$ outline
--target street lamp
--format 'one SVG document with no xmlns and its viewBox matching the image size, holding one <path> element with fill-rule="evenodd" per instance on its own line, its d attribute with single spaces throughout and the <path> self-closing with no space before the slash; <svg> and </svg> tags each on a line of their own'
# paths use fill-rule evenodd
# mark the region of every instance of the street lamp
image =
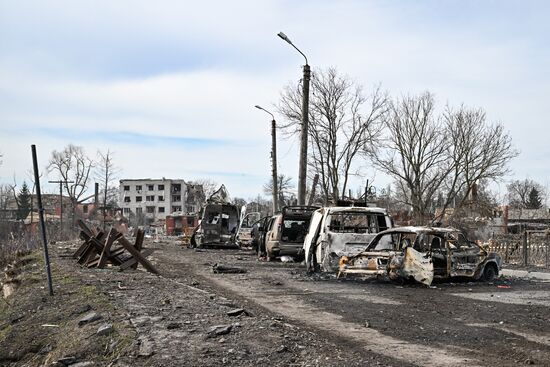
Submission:
<svg viewBox="0 0 550 367">
<path fill-rule="evenodd" d="M 302 103 L 302 126 L 300 138 L 301 143 L 300 148 L 299 164 L 298 187 L 298 205 L 305 205 L 306 184 L 307 164 L 308 125 L 309 94 L 310 72 L 310 67 L 307 58 L 303 52 L 297 48 L 283 32 L 279 32 L 278 36 L 297 50 L 305 59 L 305 64 L 303 67 L 303 80 Z"/>
<path fill-rule="evenodd" d="M 273 202 L 273 215 L 278 211 L 278 184 L 277 169 L 276 146 L 276 122 L 273 114 L 267 110 L 258 105 L 255 106 L 255 107 L 271 115 L 272 119 L 271 135 L 272 137 L 272 150 L 271 154 L 272 162 L 272 176 L 273 184 L 272 188 Z"/>
</svg>

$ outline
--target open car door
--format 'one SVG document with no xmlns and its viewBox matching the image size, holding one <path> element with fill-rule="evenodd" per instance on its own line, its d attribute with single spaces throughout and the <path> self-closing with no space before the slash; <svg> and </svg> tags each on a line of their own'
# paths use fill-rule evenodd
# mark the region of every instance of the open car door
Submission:
<svg viewBox="0 0 550 367">
<path fill-rule="evenodd" d="M 431 256 L 425 254 L 420 252 L 410 246 L 406 248 L 405 253 L 403 268 L 402 270 L 406 278 L 413 277 L 417 281 L 424 284 L 430 286 L 433 280 L 434 270 L 432 261 Z"/>
</svg>

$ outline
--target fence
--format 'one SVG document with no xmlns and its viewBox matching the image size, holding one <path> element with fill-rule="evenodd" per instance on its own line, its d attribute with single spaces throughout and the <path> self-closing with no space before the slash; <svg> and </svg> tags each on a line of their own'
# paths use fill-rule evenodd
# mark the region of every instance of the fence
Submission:
<svg viewBox="0 0 550 367">
<path fill-rule="evenodd" d="M 494 235 L 490 242 L 489 249 L 500 254 L 504 263 L 525 266 L 533 266 L 550 268 L 550 231 L 528 230 L 520 234 L 514 234 Z"/>
</svg>

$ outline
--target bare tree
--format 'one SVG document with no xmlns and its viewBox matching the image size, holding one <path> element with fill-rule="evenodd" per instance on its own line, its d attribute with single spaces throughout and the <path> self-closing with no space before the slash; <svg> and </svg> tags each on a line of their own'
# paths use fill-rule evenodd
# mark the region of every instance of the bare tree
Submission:
<svg viewBox="0 0 550 367">
<path fill-rule="evenodd" d="M 54 150 L 49 161 L 48 170 L 49 173 L 54 172 L 58 174 L 60 180 L 67 181 L 74 181 L 70 184 L 66 182 L 63 186 L 72 203 L 73 219 L 74 219 L 75 208 L 87 190 L 91 171 L 94 163 L 85 153 L 82 147 L 69 144 L 60 152 Z"/>
<path fill-rule="evenodd" d="M 442 116 L 436 115 L 434 96 L 427 92 L 415 97 L 405 97 L 393 103 L 385 123 L 387 131 L 382 150 L 372 152 L 373 161 L 378 168 L 394 177 L 401 200 L 412 207 L 415 219 L 418 224 L 427 222 L 436 204 L 444 209 L 454 202 L 460 207 L 466 204 L 472 190 L 477 182 L 499 178 L 508 172 L 507 163 L 518 154 L 512 147 L 510 138 L 500 124 L 489 125 L 486 121 L 485 112 L 480 109 L 468 109 L 462 106 L 456 111 L 448 107 Z"/>
<path fill-rule="evenodd" d="M 216 181 L 206 178 L 199 178 L 189 182 L 192 184 L 198 185 L 202 186 L 204 194 L 207 200 L 220 186 Z"/>
<path fill-rule="evenodd" d="M 98 160 L 95 173 L 96 179 L 100 183 L 101 189 L 100 196 L 101 194 L 103 223 L 103 229 L 105 229 L 105 225 L 107 209 L 108 205 L 117 202 L 118 190 L 116 186 L 116 178 L 120 172 L 120 169 L 114 165 L 113 158 L 113 153 L 108 149 L 105 154 L 100 151 L 97 152 Z"/>
<path fill-rule="evenodd" d="M 362 86 L 348 77 L 340 75 L 334 67 L 326 70 L 316 70 L 311 84 L 312 94 L 309 111 L 309 127 L 308 131 L 310 142 L 308 163 L 311 175 L 318 173 L 320 177 L 320 183 L 326 201 L 330 199 L 335 202 L 347 191 L 349 176 L 355 170 L 360 171 L 361 167 L 357 165 L 356 159 L 370 150 L 373 144 L 380 135 L 383 117 L 387 111 L 388 105 L 388 96 L 377 86 L 368 97 L 364 95 Z M 302 90 L 298 86 L 290 85 L 283 90 L 278 107 L 279 112 L 284 116 L 286 123 L 282 127 L 287 134 L 294 135 L 298 134 L 301 128 L 301 112 Z"/>
<path fill-rule="evenodd" d="M 448 189 L 448 203 L 459 192 L 464 192 L 458 206 L 463 206 L 467 201 L 475 184 L 482 181 L 491 180 L 504 176 L 509 173 L 507 163 L 519 154 L 512 146 L 512 139 L 504 130 L 502 124 L 487 124 L 485 111 L 479 108 L 470 110 L 463 105 L 455 111 L 448 106 L 443 117 L 445 121 L 445 131 L 450 136 L 451 142 L 449 154 L 454 164 L 454 173 L 452 177 L 452 184 Z"/>
<path fill-rule="evenodd" d="M 520 209 L 525 209 L 530 208 L 533 206 L 531 202 L 534 201 L 531 199 L 532 193 L 536 193 L 540 201 L 544 201 L 547 193 L 544 187 L 540 184 L 533 180 L 527 178 L 524 180 L 515 180 L 511 182 L 507 186 L 507 193 L 509 206 L 513 208 Z"/>
<path fill-rule="evenodd" d="M 281 207 L 285 205 L 291 205 L 293 200 L 295 199 L 295 191 L 294 186 L 292 183 L 292 178 L 283 174 L 278 174 L 278 200 Z M 271 178 L 263 187 L 263 191 L 265 195 L 271 195 L 272 191 L 273 183 L 273 179 Z"/>
<path fill-rule="evenodd" d="M 449 165 L 447 151 L 449 144 L 448 136 L 443 132 L 443 124 L 436 118 L 434 110 L 434 98 L 430 93 L 425 93 L 416 97 L 405 97 L 393 103 L 390 111 L 385 120 L 387 135 L 382 145 L 385 149 L 372 151 L 373 161 L 378 168 L 395 178 L 398 193 L 401 197 L 403 202 L 411 206 L 417 222 L 424 222 L 424 216 L 428 213 L 434 197 L 449 173 L 453 171 L 453 164 Z"/>
</svg>

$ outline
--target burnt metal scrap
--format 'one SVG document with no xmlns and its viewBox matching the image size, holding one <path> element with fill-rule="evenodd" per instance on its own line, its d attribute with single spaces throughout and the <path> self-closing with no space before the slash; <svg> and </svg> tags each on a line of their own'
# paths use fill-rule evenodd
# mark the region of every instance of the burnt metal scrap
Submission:
<svg viewBox="0 0 550 367">
<path fill-rule="evenodd" d="M 429 286 L 435 278 L 446 279 L 453 277 L 468 277 L 490 281 L 497 276 L 501 268 L 502 261 L 498 254 L 490 252 L 473 242 L 466 239 L 456 228 L 410 227 L 399 227 L 380 232 L 362 253 L 350 257 L 344 256 L 339 259 L 339 276 L 351 274 L 387 276 L 391 279 L 412 279 Z"/>
<path fill-rule="evenodd" d="M 393 222 L 387 213 L 386 209 L 373 207 L 323 207 L 314 212 L 311 221 L 311 226 L 303 244 L 303 249 L 306 261 L 306 266 L 309 272 L 316 271 L 334 272 L 338 270 L 339 259 L 343 256 L 352 256 L 364 250 L 376 234 L 393 226 Z"/>
</svg>

